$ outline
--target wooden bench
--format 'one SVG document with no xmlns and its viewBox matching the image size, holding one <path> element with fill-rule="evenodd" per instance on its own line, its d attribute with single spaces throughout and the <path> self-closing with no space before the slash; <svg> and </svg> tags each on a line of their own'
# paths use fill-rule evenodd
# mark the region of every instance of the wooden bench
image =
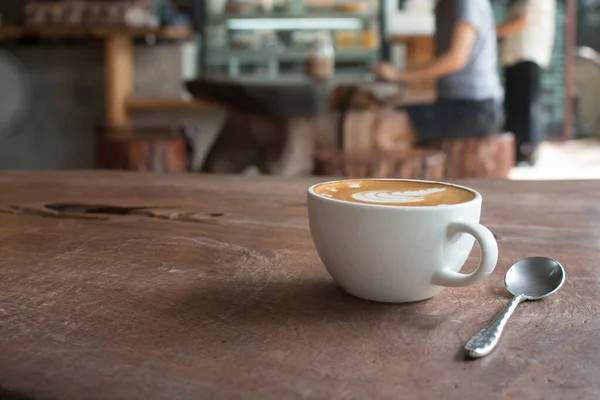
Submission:
<svg viewBox="0 0 600 400">
<path fill-rule="evenodd" d="M 315 157 L 316 168 L 315 173 L 319 175 L 359 178 L 404 178 L 438 180 L 443 179 L 446 157 L 442 151 L 434 149 L 411 149 L 404 151 L 387 152 L 367 151 L 348 151 L 336 150 L 320 152 Z"/>
<path fill-rule="evenodd" d="M 132 126 L 104 126 L 100 128 L 98 133 L 97 160 L 99 168 L 157 172 L 184 172 L 190 169 L 190 147 L 183 133 L 183 128 L 168 126 Z"/>
<path fill-rule="evenodd" d="M 448 139 L 429 145 L 433 148 L 439 149 L 446 154 L 445 172 L 444 177 L 448 179 L 479 178 L 497 178 L 504 179 L 508 178 L 510 170 L 515 166 L 515 136 L 511 133 L 505 132 L 487 136 L 482 138 L 470 138 Z"/>
<path fill-rule="evenodd" d="M 483 138 L 471 138 L 449 139 L 429 144 L 425 147 L 417 148 L 399 152 L 388 152 L 345 150 L 322 151 L 315 156 L 316 174 L 322 175 L 361 178 L 371 177 L 378 178 L 407 178 L 436 180 L 443 179 L 491 178 L 504 179 L 508 178 L 510 171 L 515 166 L 515 139 L 512 133 L 505 132 L 488 136 Z"/>
</svg>

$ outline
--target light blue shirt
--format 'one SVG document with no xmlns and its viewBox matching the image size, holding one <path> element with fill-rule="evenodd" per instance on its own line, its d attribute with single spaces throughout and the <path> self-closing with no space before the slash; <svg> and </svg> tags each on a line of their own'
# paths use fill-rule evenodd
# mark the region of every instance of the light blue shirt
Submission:
<svg viewBox="0 0 600 400">
<path fill-rule="evenodd" d="M 462 70 L 438 79 L 438 94 L 440 98 L 474 100 L 494 99 L 501 100 L 503 96 L 503 91 L 498 73 L 498 55 L 496 31 L 496 25 L 492 7 L 489 0 L 440 0 L 436 6 L 435 12 L 436 26 L 435 38 L 437 55 L 441 55 L 449 48 L 455 25 L 461 22 L 469 23 L 478 32 L 466 65 Z"/>
</svg>

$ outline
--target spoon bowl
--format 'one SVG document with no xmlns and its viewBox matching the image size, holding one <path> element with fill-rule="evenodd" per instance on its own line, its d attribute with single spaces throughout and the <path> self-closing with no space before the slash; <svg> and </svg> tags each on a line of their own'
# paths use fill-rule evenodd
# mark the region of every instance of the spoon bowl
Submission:
<svg viewBox="0 0 600 400">
<path fill-rule="evenodd" d="M 522 295 L 527 300 L 538 300 L 555 292 L 561 287 L 565 279 L 565 273 L 563 267 L 555 260 L 543 257 L 531 257 L 519 261 L 512 266 L 507 272 L 505 278 L 505 286 L 512 295 L 517 296 Z"/>
</svg>

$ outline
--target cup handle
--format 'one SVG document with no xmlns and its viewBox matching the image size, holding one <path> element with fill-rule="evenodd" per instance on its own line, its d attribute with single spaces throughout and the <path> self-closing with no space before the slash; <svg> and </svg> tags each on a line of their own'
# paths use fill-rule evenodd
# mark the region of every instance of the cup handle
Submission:
<svg viewBox="0 0 600 400">
<path fill-rule="evenodd" d="M 469 222 L 452 222 L 448 228 L 448 233 L 451 238 L 460 233 L 466 233 L 471 235 L 478 241 L 481 251 L 481 259 L 478 267 L 472 274 L 465 274 L 453 271 L 445 267 L 437 271 L 433 276 L 432 283 L 437 286 L 454 287 L 459 287 L 471 285 L 479 282 L 485 279 L 492 273 L 496 266 L 498 257 L 498 250 L 497 243 L 492 233 L 485 227 L 479 223 Z"/>
</svg>

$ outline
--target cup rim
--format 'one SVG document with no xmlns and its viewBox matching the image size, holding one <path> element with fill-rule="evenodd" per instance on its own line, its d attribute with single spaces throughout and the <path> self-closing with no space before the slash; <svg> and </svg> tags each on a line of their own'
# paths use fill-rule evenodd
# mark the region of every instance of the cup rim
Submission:
<svg viewBox="0 0 600 400">
<path fill-rule="evenodd" d="M 426 210 L 430 211 L 439 210 L 446 210 L 452 208 L 466 207 L 474 203 L 482 201 L 482 195 L 477 191 L 469 187 L 453 183 L 441 181 L 400 178 L 347 178 L 321 182 L 311 185 L 307 190 L 308 194 L 314 198 L 325 201 L 342 205 L 347 205 L 361 207 L 378 209 L 411 210 L 416 212 Z M 367 203 L 362 203 L 330 198 L 317 194 L 314 189 L 318 186 L 349 181 L 385 181 L 408 182 L 412 182 L 444 185 L 466 190 L 474 194 L 474 198 L 468 201 L 461 203 L 447 205 L 427 206 L 414 206 L 390 205 Z"/>
</svg>

